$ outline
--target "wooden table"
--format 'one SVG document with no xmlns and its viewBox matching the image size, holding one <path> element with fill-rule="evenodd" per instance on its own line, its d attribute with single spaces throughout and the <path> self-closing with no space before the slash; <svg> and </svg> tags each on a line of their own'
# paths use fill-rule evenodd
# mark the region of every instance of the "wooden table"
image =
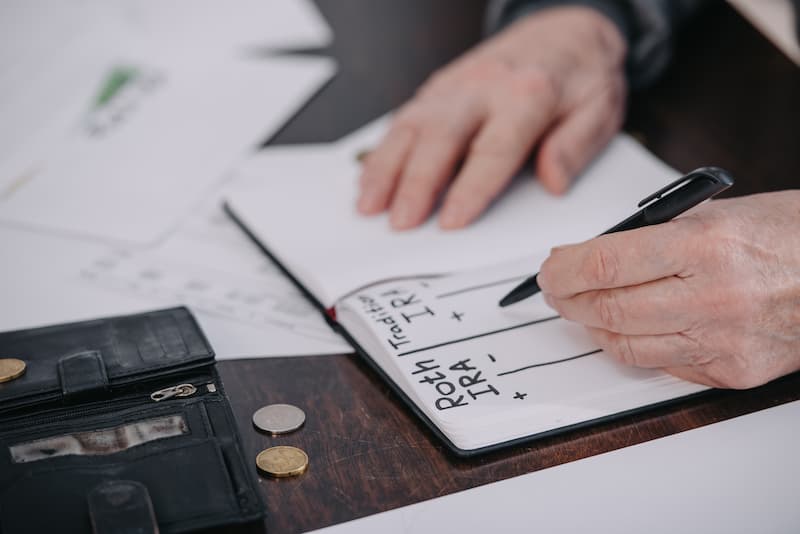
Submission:
<svg viewBox="0 0 800 534">
<path fill-rule="evenodd" d="M 705 397 L 471 460 L 461 460 L 449 455 L 376 376 L 354 355 L 220 362 L 223 379 L 241 427 L 247 455 L 254 458 L 261 449 L 278 444 L 296 445 L 309 452 L 310 468 L 301 478 L 259 480 L 269 513 L 264 525 L 269 532 L 297 532 L 326 526 L 672 434 L 800 398 L 800 375 L 794 375 L 757 389 L 741 392 L 715 392 Z M 670 70 L 658 85 L 632 97 L 627 127 L 662 159 L 683 172 L 708 163 L 729 168 L 739 180 L 731 195 L 797 187 L 800 181 L 800 70 L 722 2 L 687 29 Z M 467 0 L 318 0 L 322 11 L 333 27 L 337 40 L 324 53 L 337 58 L 340 74 L 270 142 L 275 144 L 334 140 L 404 102 L 431 71 L 473 44 L 479 37 L 484 2 Z M 286 401 L 304 408 L 308 417 L 305 428 L 287 436 L 269 437 L 256 432 L 249 421 L 253 412 L 264 404 Z M 241 530 L 263 531 L 263 524 Z"/>
</svg>

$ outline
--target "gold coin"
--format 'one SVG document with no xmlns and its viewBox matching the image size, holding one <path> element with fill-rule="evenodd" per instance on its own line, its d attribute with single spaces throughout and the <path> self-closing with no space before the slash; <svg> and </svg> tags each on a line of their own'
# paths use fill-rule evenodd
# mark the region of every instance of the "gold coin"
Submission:
<svg viewBox="0 0 800 534">
<path fill-rule="evenodd" d="M 0 360 L 0 383 L 11 381 L 23 375 L 26 369 L 26 365 L 24 361 L 13 358 L 4 358 Z"/>
<path fill-rule="evenodd" d="M 257 467 L 262 471 L 274 477 L 288 477 L 297 476 L 305 472 L 308 466 L 309 460 L 305 452 L 300 449 L 289 446 L 277 446 L 264 450 L 258 454 L 256 461 Z"/>
</svg>

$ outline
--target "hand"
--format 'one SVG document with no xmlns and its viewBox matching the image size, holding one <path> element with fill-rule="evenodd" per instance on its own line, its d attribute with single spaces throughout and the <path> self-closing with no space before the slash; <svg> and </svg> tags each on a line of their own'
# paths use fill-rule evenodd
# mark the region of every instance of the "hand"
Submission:
<svg viewBox="0 0 800 534">
<path fill-rule="evenodd" d="M 706 203 L 672 222 L 604 236 L 583 243 L 554 249 L 541 268 L 538 280 L 549 304 L 564 317 L 585 324 L 600 347 L 624 363 L 645 367 L 663 368 L 675 376 L 716 387 L 750 388 L 800 369 L 800 191 L 785 191 Z"/>
<path fill-rule="evenodd" d="M 524 163 L 535 144 L 540 143 L 535 172 L 546 189 L 554 193 L 564 193 L 573 178 L 603 148 L 622 124 L 626 89 L 623 68 L 626 51 L 625 42 L 615 25 L 599 12 L 587 7 L 549 8 L 527 16 L 432 76 L 414 98 L 399 110 L 384 140 L 366 159 L 360 182 L 359 212 L 372 215 L 391 209 L 390 222 L 395 229 L 408 229 L 425 222 L 441 194 L 456 173 L 443 202 L 439 223 L 444 228 L 464 227 L 480 215 Z"/>
</svg>

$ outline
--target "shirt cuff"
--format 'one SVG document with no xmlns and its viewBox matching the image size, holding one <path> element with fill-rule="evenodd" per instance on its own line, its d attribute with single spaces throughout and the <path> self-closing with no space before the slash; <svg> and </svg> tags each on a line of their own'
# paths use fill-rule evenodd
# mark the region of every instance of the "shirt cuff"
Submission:
<svg viewBox="0 0 800 534">
<path fill-rule="evenodd" d="M 626 72 L 629 87 L 635 89 L 643 87 L 654 81 L 665 68 L 671 55 L 671 26 L 663 6 L 650 0 L 615 1 L 605 0 L 494 0 L 489 3 L 484 31 L 488 34 L 496 33 L 521 18 L 547 8 L 571 6 L 582 6 L 595 9 L 614 23 L 627 43 Z M 677 3 L 687 2 L 683 0 Z"/>
<path fill-rule="evenodd" d="M 631 29 L 629 25 L 627 13 L 621 2 L 612 2 L 601 0 L 540 0 L 536 1 L 526 0 L 502 0 L 489 3 L 486 19 L 485 34 L 492 34 L 501 30 L 513 22 L 525 16 L 544 9 L 554 7 L 577 6 L 590 7 L 600 12 L 611 20 L 615 24 L 626 40 L 629 40 Z"/>
</svg>

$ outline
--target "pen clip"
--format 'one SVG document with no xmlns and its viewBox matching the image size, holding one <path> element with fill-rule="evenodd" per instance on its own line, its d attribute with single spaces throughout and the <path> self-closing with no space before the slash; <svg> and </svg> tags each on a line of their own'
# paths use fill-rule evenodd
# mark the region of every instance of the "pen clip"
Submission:
<svg viewBox="0 0 800 534">
<path fill-rule="evenodd" d="M 688 182 L 694 179 L 697 174 L 693 172 L 679 178 L 671 183 L 640 201 L 637 207 L 641 208 L 655 200 L 659 199 L 666 194 Z"/>
</svg>

